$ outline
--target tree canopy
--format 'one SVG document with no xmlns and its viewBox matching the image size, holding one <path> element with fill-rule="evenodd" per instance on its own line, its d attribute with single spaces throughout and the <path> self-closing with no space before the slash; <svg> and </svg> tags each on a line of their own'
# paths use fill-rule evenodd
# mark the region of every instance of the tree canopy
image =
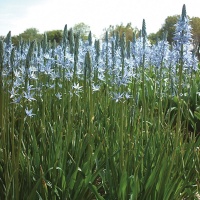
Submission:
<svg viewBox="0 0 200 200">
<path fill-rule="evenodd" d="M 14 45 L 17 45 L 21 37 L 24 41 L 28 41 L 37 40 L 38 42 L 42 41 L 43 37 L 43 34 L 40 34 L 38 30 L 39 29 L 33 28 L 29 28 L 27 29 L 22 33 L 16 36 L 14 36 L 12 37 L 12 41 Z M 60 43 L 62 39 L 63 31 L 61 30 L 51 30 L 53 31 L 48 31 L 46 32 L 47 36 L 47 40 L 53 42 L 55 39 L 56 43 Z"/>
<path fill-rule="evenodd" d="M 18 43 L 20 40 L 21 37 L 23 40 L 28 42 L 29 41 L 38 40 L 36 41 L 41 41 L 43 37 L 42 34 L 40 34 L 38 29 L 34 28 L 30 28 L 26 29 L 23 33 L 18 34 L 20 35 L 14 36 L 12 37 L 12 41 L 14 45 L 18 45 Z"/>
<path fill-rule="evenodd" d="M 80 22 L 82 23 L 75 24 L 73 27 L 73 31 L 75 34 L 79 33 L 81 38 L 84 40 L 87 40 L 88 38 L 88 36 L 90 32 L 90 26 L 85 24 L 86 23 Z"/>
<path fill-rule="evenodd" d="M 62 40 L 63 31 L 61 30 L 51 30 L 53 31 L 48 31 L 46 32 L 47 36 L 47 39 L 52 42 L 55 40 L 57 44 L 58 43 L 59 44 Z"/>
<path fill-rule="evenodd" d="M 19 37 L 21 37 L 25 40 L 30 40 L 31 41 L 37 39 L 37 40 L 41 40 L 42 38 L 42 34 L 39 34 L 39 30 L 35 28 L 30 28 L 26 29 L 23 33 L 19 34 L 18 38 Z"/>
<path fill-rule="evenodd" d="M 167 34 L 167 39 L 170 44 L 173 42 L 173 39 L 175 31 L 175 23 L 176 25 L 178 18 L 181 16 L 177 15 L 173 15 L 175 16 L 170 16 L 165 19 L 165 22 L 161 29 L 159 31 L 159 36 L 161 37 L 163 32 L 166 32 L 167 30 L 168 36 Z"/>
<path fill-rule="evenodd" d="M 198 17 L 192 17 L 191 20 L 192 31 L 193 37 L 193 45 L 196 47 L 194 48 L 198 48 L 200 45 L 200 18 Z"/>
<path fill-rule="evenodd" d="M 133 37 L 133 33 L 138 34 L 138 32 L 139 32 L 137 28 L 133 28 L 131 23 L 127 23 L 127 25 L 123 25 L 123 23 L 119 24 L 121 25 L 114 25 L 116 26 L 110 25 L 109 28 L 105 29 L 105 30 L 108 34 L 109 38 L 110 37 L 114 34 L 112 33 L 118 33 L 121 38 L 122 36 L 122 34 L 125 33 L 126 37 L 127 42 L 128 41 L 132 41 Z"/>
</svg>

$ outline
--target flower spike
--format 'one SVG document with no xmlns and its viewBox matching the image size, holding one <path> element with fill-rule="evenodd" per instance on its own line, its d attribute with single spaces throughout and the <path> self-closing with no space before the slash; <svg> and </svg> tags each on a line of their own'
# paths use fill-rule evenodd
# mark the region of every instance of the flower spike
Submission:
<svg viewBox="0 0 200 200">
<path fill-rule="evenodd" d="M 145 39 L 147 35 L 146 28 L 146 24 L 144 19 L 143 18 L 142 29 L 142 35 Z"/>
<path fill-rule="evenodd" d="M 187 15 L 186 14 L 186 7 L 184 3 L 182 10 L 182 21 L 184 21 L 184 19 L 185 19 Z"/>
</svg>

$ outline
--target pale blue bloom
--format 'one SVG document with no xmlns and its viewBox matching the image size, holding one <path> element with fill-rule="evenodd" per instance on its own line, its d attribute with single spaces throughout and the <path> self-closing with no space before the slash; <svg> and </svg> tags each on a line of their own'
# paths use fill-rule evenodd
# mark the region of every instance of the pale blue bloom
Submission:
<svg viewBox="0 0 200 200">
<path fill-rule="evenodd" d="M 177 48 L 180 48 L 182 44 L 183 45 L 190 45 L 191 40 L 192 42 L 192 38 L 191 29 L 192 29 L 190 23 L 189 25 L 189 20 L 187 16 L 181 17 L 183 16 L 181 16 L 175 26 L 176 26 L 174 40 L 176 42 Z"/>
<path fill-rule="evenodd" d="M 115 102 L 119 102 L 122 98 L 123 100 L 123 93 L 113 93 L 113 100 L 115 100 Z"/>
<path fill-rule="evenodd" d="M 82 86 L 79 86 L 79 83 L 76 84 L 75 82 L 73 85 L 73 88 L 77 90 L 81 90 Z"/>
<path fill-rule="evenodd" d="M 63 85 L 59 83 L 58 84 L 59 88 L 62 88 Z"/>
<path fill-rule="evenodd" d="M 9 91 L 10 95 L 10 98 L 14 98 L 17 94 L 18 90 L 15 90 L 15 88 L 13 86 L 11 91 Z"/>
<path fill-rule="evenodd" d="M 99 91 L 100 90 L 100 86 L 98 85 L 96 85 L 92 84 L 92 88 L 93 92 Z"/>
<path fill-rule="evenodd" d="M 55 95 L 60 101 L 62 98 L 62 94 L 60 93 L 55 94 Z"/>
<path fill-rule="evenodd" d="M 127 100 L 128 99 L 132 98 L 132 94 L 131 96 L 127 91 L 125 94 L 124 92 L 124 96 Z"/>
<path fill-rule="evenodd" d="M 22 98 L 22 96 L 17 97 L 13 98 L 13 102 L 12 103 L 16 104 L 20 103 L 20 102 Z"/>
<path fill-rule="evenodd" d="M 104 73 L 99 73 L 98 75 L 98 79 L 102 81 L 103 82 L 105 82 L 105 78 Z"/>
<path fill-rule="evenodd" d="M 176 26 L 174 38 L 175 44 L 175 50 L 177 51 L 178 55 L 178 59 L 182 61 L 184 69 L 190 69 L 191 67 L 192 66 L 197 66 L 197 59 L 196 59 L 192 56 L 191 47 L 192 38 L 191 29 L 191 25 L 189 24 L 189 20 L 186 14 L 186 8 L 184 3 L 182 10 L 182 14 L 179 19 L 175 26 Z M 193 67 L 195 68 L 197 67 Z"/>
<path fill-rule="evenodd" d="M 15 77 L 20 78 L 21 76 L 21 72 L 16 69 L 16 70 L 13 71 L 15 76 Z"/>
<path fill-rule="evenodd" d="M 167 66 L 167 64 L 169 53 L 170 52 L 169 49 L 169 44 L 167 40 L 166 36 L 160 41 L 159 41 L 154 45 L 153 45 L 150 58 L 151 60 L 151 64 L 157 67 L 161 67 L 161 65 L 163 66 Z"/>
<path fill-rule="evenodd" d="M 29 70 L 32 72 L 37 72 L 38 70 L 38 68 L 32 65 L 33 66 L 30 66 Z"/>
<path fill-rule="evenodd" d="M 30 93 L 30 91 L 36 89 L 31 87 L 33 87 L 33 85 L 29 85 L 28 83 L 27 88 L 27 89 Z"/>
<path fill-rule="evenodd" d="M 16 79 L 13 84 L 14 84 L 14 87 L 19 88 L 24 82 L 23 78 L 16 78 Z"/>
<path fill-rule="evenodd" d="M 51 89 L 55 88 L 55 84 L 51 84 L 47 86 L 50 88 Z"/>
<path fill-rule="evenodd" d="M 32 109 L 28 110 L 28 108 L 26 108 L 25 111 L 27 116 L 29 117 L 33 117 L 35 114 L 32 113 Z"/>
<path fill-rule="evenodd" d="M 132 52 L 134 60 L 133 60 L 135 67 L 141 66 L 143 63 L 144 62 L 145 67 L 148 67 L 149 65 L 149 58 L 151 54 L 149 41 L 145 38 L 145 39 L 142 37 L 138 37 L 140 38 L 137 38 L 135 43 L 132 43 Z M 145 60 L 143 60 L 144 57 L 143 56 L 145 55 Z"/>
<path fill-rule="evenodd" d="M 29 78 L 33 80 L 37 80 L 38 78 L 35 72 L 31 72 L 29 75 Z"/>
<path fill-rule="evenodd" d="M 50 76 L 51 76 L 51 80 L 56 80 L 54 79 L 61 77 L 57 74 L 59 73 L 53 72 L 52 72 Z"/>
<path fill-rule="evenodd" d="M 37 100 L 34 98 L 33 97 L 34 94 L 31 94 L 29 90 L 28 92 L 24 92 L 24 98 L 31 102 L 32 101 Z"/>
<path fill-rule="evenodd" d="M 43 55 L 45 59 L 50 60 L 54 59 L 47 53 L 46 53 Z"/>
<path fill-rule="evenodd" d="M 67 71 L 65 75 L 68 80 L 72 80 L 71 79 L 73 76 L 73 72 L 69 71 L 68 72 Z"/>
</svg>

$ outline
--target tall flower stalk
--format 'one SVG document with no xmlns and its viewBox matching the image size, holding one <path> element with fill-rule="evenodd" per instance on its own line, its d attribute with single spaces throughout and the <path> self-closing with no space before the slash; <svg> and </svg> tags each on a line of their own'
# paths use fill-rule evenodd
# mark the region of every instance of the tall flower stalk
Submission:
<svg viewBox="0 0 200 200">
<path fill-rule="evenodd" d="M 179 79 L 178 84 L 178 102 L 177 121 L 177 125 L 176 130 L 177 134 L 180 134 L 181 132 L 181 128 L 182 124 L 181 123 L 182 113 L 181 109 L 182 97 L 181 99 L 182 94 L 183 74 L 183 73 L 188 71 L 188 68 L 190 68 L 190 62 L 188 62 L 191 58 L 191 53 L 190 46 L 192 38 L 191 37 L 191 27 L 189 23 L 189 20 L 186 14 L 186 7 L 184 3 L 182 10 L 182 13 L 176 25 L 175 33 L 174 37 L 175 45 L 175 50 L 177 51 L 178 57 L 178 75 Z"/>
<path fill-rule="evenodd" d="M 143 52 L 142 57 L 142 64 L 141 62 L 142 66 L 142 111 L 143 115 L 142 115 L 143 117 L 142 124 L 144 124 L 144 131 L 146 135 L 147 131 L 147 126 L 146 122 L 147 124 L 146 117 L 146 108 L 147 110 L 146 103 L 146 96 L 145 77 L 146 54 L 147 46 L 146 47 L 147 42 L 147 38 L 146 25 L 145 21 L 143 18 L 142 28 L 142 32 L 141 36 L 143 37 L 141 37 L 143 44 L 142 43 L 143 47 L 142 45 Z"/>
</svg>

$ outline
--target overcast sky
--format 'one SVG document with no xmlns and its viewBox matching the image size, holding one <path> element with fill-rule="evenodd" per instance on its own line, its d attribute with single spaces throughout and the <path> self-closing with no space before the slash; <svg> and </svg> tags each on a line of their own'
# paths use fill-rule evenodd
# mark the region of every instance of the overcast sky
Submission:
<svg viewBox="0 0 200 200">
<path fill-rule="evenodd" d="M 181 14 L 183 4 L 186 4 L 187 14 L 191 17 L 200 17 L 200 0 L 0 0 L 0 35 L 6 35 L 10 30 L 13 35 L 17 35 L 28 28 L 37 28 L 41 34 L 45 31 L 54 30 L 63 30 L 66 23 L 68 27 L 72 27 L 76 24 L 82 22 L 90 26 L 92 33 L 99 37 L 103 33 L 103 29 L 109 27 L 109 25 L 115 25 L 123 23 L 125 25 L 131 21 L 132 26 L 141 29 L 143 19 L 145 19 L 147 28 L 147 33 L 152 33 L 157 31 L 162 25 L 167 16 L 173 16 L 171 15 Z"/>
</svg>

